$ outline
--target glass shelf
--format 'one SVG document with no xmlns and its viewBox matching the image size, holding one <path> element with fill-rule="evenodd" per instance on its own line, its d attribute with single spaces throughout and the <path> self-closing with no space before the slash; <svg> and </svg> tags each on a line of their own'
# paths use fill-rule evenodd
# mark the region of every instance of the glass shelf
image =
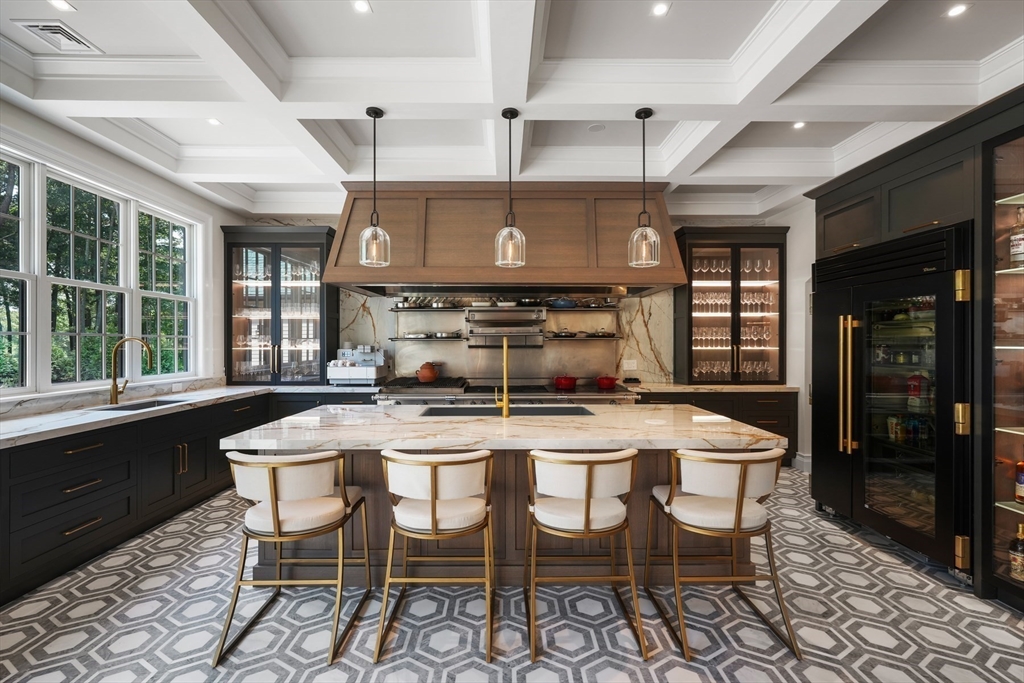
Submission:
<svg viewBox="0 0 1024 683">
<path fill-rule="evenodd" d="M 1024 505 L 1015 501 L 1008 501 L 997 501 L 994 505 L 998 508 L 1004 509 L 1024 516 Z"/>
</svg>

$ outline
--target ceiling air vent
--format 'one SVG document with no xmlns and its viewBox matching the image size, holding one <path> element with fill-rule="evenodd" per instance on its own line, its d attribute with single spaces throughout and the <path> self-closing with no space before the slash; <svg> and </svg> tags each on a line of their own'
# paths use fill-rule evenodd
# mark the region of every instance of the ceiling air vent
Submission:
<svg viewBox="0 0 1024 683">
<path fill-rule="evenodd" d="M 21 20 L 14 20 L 14 22 L 45 42 L 59 52 L 66 54 L 102 54 L 102 51 L 78 33 L 61 21 L 57 20 L 43 21 Z"/>
</svg>

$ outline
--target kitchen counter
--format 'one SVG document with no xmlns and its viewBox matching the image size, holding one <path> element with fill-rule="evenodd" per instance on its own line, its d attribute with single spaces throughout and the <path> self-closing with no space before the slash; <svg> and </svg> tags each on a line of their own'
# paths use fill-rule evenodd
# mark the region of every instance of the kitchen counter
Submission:
<svg viewBox="0 0 1024 683">
<path fill-rule="evenodd" d="M 707 392 L 734 393 L 794 393 L 799 391 L 799 387 L 770 384 L 756 385 L 695 385 L 679 383 L 643 383 L 638 385 L 634 384 L 625 384 L 627 388 L 636 393 L 684 393 Z"/>
<path fill-rule="evenodd" d="M 739 449 L 787 447 L 787 439 L 689 405 L 647 405 L 625 406 L 587 405 L 593 416 L 518 416 L 505 420 L 499 417 L 421 417 L 424 406 L 323 406 L 222 439 L 222 449 L 380 450 L 386 448 L 405 449 L 478 449 L 507 450 L 541 448 L 552 449 L 672 449 L 676 448 Z"/>
</svg>

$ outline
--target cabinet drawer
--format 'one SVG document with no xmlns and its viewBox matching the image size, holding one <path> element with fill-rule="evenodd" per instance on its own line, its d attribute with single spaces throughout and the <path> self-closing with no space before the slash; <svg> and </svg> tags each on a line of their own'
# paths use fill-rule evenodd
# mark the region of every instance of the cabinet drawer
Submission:
<svg viewBox="0 0 1024 683">
<path fill-rule="evenodd" d="M 743 414 L 768 412 L 775 413 L 792 411 L 796 409 L 795 395 L 781 393 L 779 394 L 760 394 L 746 395 L 742 397 L 741 402 Z"/>
<path fill-rule="evenodd" d="M 821 211 L 817 215 L 816 238 L 817 247 L 816 253 L 819 258 L 831 256 L 853 249 L 877 243 L 881 238 L 880 190 L 878 188 Z"/>
<path fill-rule="evenodd" d="M 375 393 L 341 393 L 333 394 L 329 393 L 324 395 L 326 405 L 375 405 L 374 397 Z"/>
<path fill-rule="evenodd" d="M 135 517 L 134 491 L 126 490 L 119 493 L 85 505 L 51 519 L 12 533 L 10 545 L 10 575 L 15 577 L 51 563 L 67 566 L 69 556 L 93 555 L 107 548 L 102 542 L 111 534 L 130 525 Z"/>
<path fill-rule="evenodd" d="M 233 400 L 209 407 L 211 416 L 219 424 L 242 422 L 248 423 L 258 420 L 262 422 L 268 421 L 269 415 L 268 395 L 260 395 L 243 399 Z"/>
<path fill-rule="evenodd" d="M 743 422 L 752 426 L 775 433 L 780 433 L 780 429 L 788 432 L 794 421 L 792 415 L 788 413 L 769 413 L 765 412 L 746 416 Z"/>
<path fill-rule="evenodd" d="M 140 434 L 140 442 L 144 444 L 174 444 L 183 442 L 190 435 L 203 432 L 211 425 L 216 423 L 218 417 L 216 412 L 217 406 L 206 406 L 164 416 L 152 418 L 144 422 L 144 427 Z"/>
<path fill-rule="evenodd" d="M 638 393 L 637 403 L 642 404 L 681 404 L 690 403 L 688 394 L 664 393 Z"/>
<path fill-rule="evenodd" d="M 69 468 L 96 461 L 136 449 L 137 427 L 133 425 L 120 428 L 93 430 L 69 438 L 47 441 L 40 444 L 12 450 L 10 454 L 10 477 L 14 479 L 46 471 L 57 467 Z"/>
<path fill-rule="evenodd" d="M 84 504 L 109 495 L 112 490 L 134 485 L 136 480 L 134 454 L 129 453 L 96 464 L 43 476 L 12 486 L 10 491 L 11 513 L 11 528 L 16 530 Z"/>
</svg>

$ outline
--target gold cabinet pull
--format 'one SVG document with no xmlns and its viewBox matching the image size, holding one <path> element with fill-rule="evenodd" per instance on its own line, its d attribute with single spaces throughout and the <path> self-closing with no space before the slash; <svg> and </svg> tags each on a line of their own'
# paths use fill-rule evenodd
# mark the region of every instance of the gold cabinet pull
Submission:
<svg viewBox="0 0 1024 683">
<path fill-rule="evenodd" d="M 174 447 L 177 452 L 178 460 L 178 467 L 175 475 L 181 475 L 183 472 L 183 466 L 182 455 L 183 449 L 181 444 L 174 445 Z"/>
<path fill-rule="evenodd" d="M 182 444 L 184 453 L 184 466 L 183 473 L 187 473 L 189 468 L 188 451 L 188 444 Z"/>
<path fill-rule="evenodd" d="M 760 400 L 760 399 L 756 401 L 759 403 L 776 403 L 780 402 L 776 399 L 772 400 Z"/>
<path fill-rule="evenodd" d="M 97 517 L 78 526 L 68 530 L 62 532 L 63 536 L 70 536 L 78 532 L 96 524 L 102 521 L 103 517 Z"/>
<path fill-rule="evenodd" d="M 940 224 L 940 221 L 934 220 L 929 222 L 919 225 L 904 229 L 902 233 L 907 233 L 911 232 L 928 227 L 936 226 Z"/>
<path fill-rule="evenodd" d="M 343 401 L 342 404 L 357 404 L 362 405 L 364 401 Z"/>
<path fill-rule="evenodd" d="M 860 246 L 858 242 L 853 242 L 848 244 L 847 244 L 834 248 L 832 251 L 833 254 L 836 254 L 842 251 Z"/>
<path fill-rule="evenodd" d="M 844 407 L 845 389 L 844 385 L 845 377 L 844 363 L 845 355 L 845 346 L 846 324 L 845 316 L 839 316 L 838 359 L 838 432 L 839 436 L 838 441 L 838 449 L 841 454 L 846 448 L 845 436 L 844 413 Z"/>
<path fill-rule="evenodd" d="M 234 409 L 233 412 L 237 413 L 245 411 L 251 409 L 252 407 L 251 405 L 247 405 L 239 408 Z"/>
<path fill-rule="evenodd" d="M 649 400 L 651 401 L 647 401 L 647 403 L 654 404 L 668 404 L 671 402 L 668 400 Z"/>
<path fill-rule="evenodd" d="M 63 451 L 65 455 L 69 455 L 91 450 L 102 447 L 105 443 L 101 442 L 89 446 L 73 449 Z"/>
<path fill-rule="evenodd" d="M 90 481 L 68 488 L 62 489 L 62 493 L 67 494 L 101 483 L 103 481 L 101 478 L 97 478 Z"/>
<path fill-rule="evenodd" d="M 778 424 L 778 420 L 758 420 L 757 419 L 756 424 Z"/>
<path fill-rule="evenodd" d="M 858 443 L 854 441 L 853 410 L 853 361 L 854 329 L 860 326 L 859 321 L 854 320 L 853 315 L 847 315 L 847 324 L 846 363 L 846 426 L 847 430 L 846 443 L 846 453 L 851 456 L 854 449 L 858 448 Z"/>
</svg>

